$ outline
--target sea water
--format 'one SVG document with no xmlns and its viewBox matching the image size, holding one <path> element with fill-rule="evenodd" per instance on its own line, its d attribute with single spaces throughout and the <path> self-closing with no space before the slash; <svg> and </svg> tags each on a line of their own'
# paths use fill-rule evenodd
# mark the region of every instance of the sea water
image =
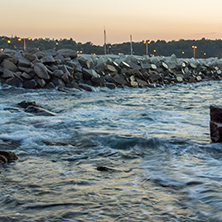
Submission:
<svg viewBox="0 0 222 222">
<path fill-rule="evenodd" d="M 151 89 L 133 89 L 129 88 L 113 90 L 98 88 L 91 92 L 66 93 L 53 90 L 29 90 L 6 87 L 0 87 L 0 150 L 10 150 L 15 152 L 19 157 L 18 161 L 0 167 L 0 221 L 110 221 L 158 221 L 222 221 L 222 144 L 215 144 L 211 143 L 209 131 L 209 106 L 213 104 L 222 105 L 221 91 L 222 87 L 222 82 L 210 81 L 192 84 L 181 84 Z M 58 116 L 39 116 L 26 112 L 22 109 L 8 110 L 7 108 L 17 107 L 16 103 L 24 101 L 33 101 L 49 110 L 56 112 Z M 115 170 L 102 172 L 97 170 L 98 166 L 108 167 Z"/>
</svg>

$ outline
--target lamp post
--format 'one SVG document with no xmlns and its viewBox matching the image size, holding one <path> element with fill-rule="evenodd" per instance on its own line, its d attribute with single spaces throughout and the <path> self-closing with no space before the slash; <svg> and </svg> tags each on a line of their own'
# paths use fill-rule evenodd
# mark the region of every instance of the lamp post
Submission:
<svg viewBox="0 0 222 222">
<path fill-rule="evenodd" d="M 145 43 L 143 44 L 146 44 L 146 54 L 148 57 L 148 46 L 151 42 L 148 40 L 147 40 L 143 42 Z"/>
<path fill-rule="evenodd" d="M 24 37 L 23 42 L 23 50 L 26 51 L 26 40 Z M 18 41 L 21 42 L 23 40 L 20 38 L 18 38 Z M 29 40 L 30 42 L 31 38 L 30 36 L 29 38 L 26 39 Z"/>
<path fill-rule="evenodd" d="M 197 48 L 197 46 L 192 46 L 193 50 L 194 60 L 195 58 L 195 51 Z"/>
</svg>

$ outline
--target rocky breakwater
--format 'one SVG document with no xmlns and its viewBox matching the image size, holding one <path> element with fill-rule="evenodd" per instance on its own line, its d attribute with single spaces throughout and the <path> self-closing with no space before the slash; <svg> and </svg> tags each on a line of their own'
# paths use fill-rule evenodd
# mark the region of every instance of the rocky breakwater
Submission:
<svg viewBox="0 0 222 222">
<path fill-rule="evenodd" d="M 151 57 L 116 55 L 99 56 L 89 55 L 84 55 L 78 56 L 76 52 L 70 49 L 50 50 L 39 51 L 34 49 L 28 52 L 5 49 L 0 55 L 0 80 L 1 84 L 5 84 L 17 87 L 21 87 L 29 89 L 36 89 L 41 88 L 61 90 L 67 92 L 72 92 L 82 90 L 92 91 L 93 87 L 107 87 L 111 89 L 118 87 L 154 87 L 167 84 L 182 83 L 190 83 L 209 80 L 222 80 L 222 60 L 213 58 L 205 59 L 182 59 L 176 58 L 174 54 L 170 57 Z"/>
</svg>

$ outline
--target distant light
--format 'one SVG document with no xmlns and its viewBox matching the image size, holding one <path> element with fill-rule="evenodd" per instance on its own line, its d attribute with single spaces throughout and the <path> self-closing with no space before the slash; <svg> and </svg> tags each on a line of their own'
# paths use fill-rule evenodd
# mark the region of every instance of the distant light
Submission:
<svg viewBox="0 0 222 222">
<path fill-rule="evenodd" d="M 82 54 L 82 51 L 80 51 L 80 54 Z"/>
<path fill-rule="evenodd" d="M 197 49 L 197 46 L 192 46 L 193 49 Z"/>
<path fill-rule="evenodd" d="M 4 50 L 2 47 L 1 49 L 2 53 Z"/>
<path fill-rule="evenodd" d="M 182 54 L 184 54 L 184 51 L 182 51 Z"/>
<path fill-rule="evenodd" d="M 206 54 L 207 53 L 204 53 L 204 57 Z"/>
<path fill-rule="evenodd" d="M 97 53 L 92 54 L 95 56 L 96 54 Z"/>
<path fill-rule="evenodd" d="M 153 50 L 155 54 L 156 51 L 157 50 Z"/>
<path fill-rule="evenodd" d="M 29 41 L 33 39 L 31 38 L 30 36 L 28 39 Z"/>
<path fill-rule="evenodd" d="M 218 59 L 218 57 L 215 57 L 215 59 Z"/>
<path fill-rule="evenodd" d="M 76 52 L 79 53 L 79 51 Z"/>
<path fill-rule="evenodd" d="M 9 44 L 12 42 L 9 40 L 6 42 Z"/>
<path fill-rule="evenodd" d="M 22 41 L 22 39 L 20 38 L 18 38 L 18 41 Z"/>
</svg>

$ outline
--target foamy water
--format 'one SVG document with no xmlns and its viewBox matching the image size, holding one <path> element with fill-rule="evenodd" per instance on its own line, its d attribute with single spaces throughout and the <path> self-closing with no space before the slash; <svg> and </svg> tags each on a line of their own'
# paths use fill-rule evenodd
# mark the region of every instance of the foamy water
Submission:
<svg viewBox="0 0 222 222">
<path fill-rule="evenodd" d="M 222 144 L 211 144 L 209 132 L 209 105 L 214 104 L 222 105 L 222 99 L 220 93 L 222 82 L 205 82 L 197 84 L 177 85 L 151 89 L 97 89 L 93 92 L 82 92 L 70 94 L 56 91 L 42 90 L 29 90 L 0 87 L 0 147 L 11 149 L 20 157 L 16 163 L 1 166 L 0 221 L 150 221 L 221 221 L 222 190 L 221 186 L 222 178 L 221 174 L 222 166 Z M 14 107 L 23 100 L 34 101 L 59 115 L 52 117 L 35 116 L 22 110 L 12 112 L 4 109 Z M 97 166 L 103 166 L 115 169 L 115 172 L 97 172 Z"/>
</svg>

